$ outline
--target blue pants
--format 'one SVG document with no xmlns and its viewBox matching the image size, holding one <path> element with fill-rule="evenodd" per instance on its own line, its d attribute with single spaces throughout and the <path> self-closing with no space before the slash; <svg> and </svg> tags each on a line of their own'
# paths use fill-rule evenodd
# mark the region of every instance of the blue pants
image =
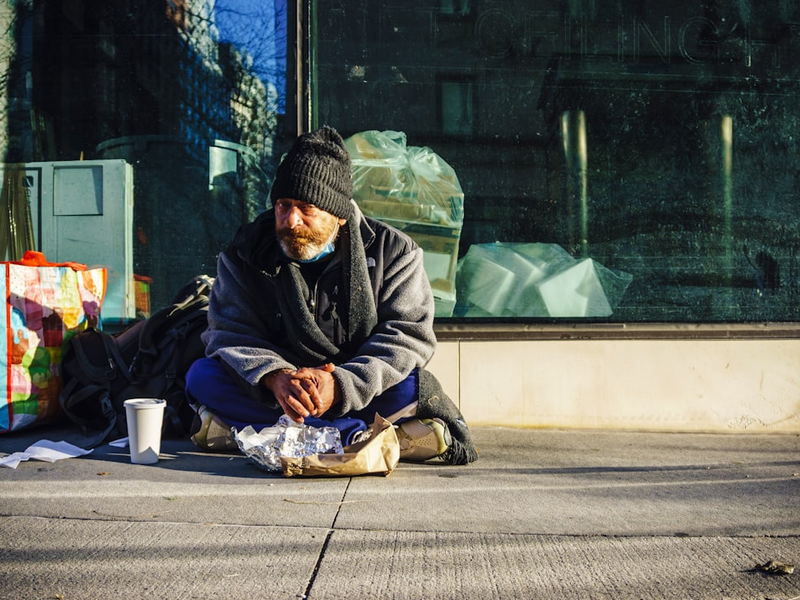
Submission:
<svg viewBox="0 0 800 600">
<path fill-rule="evenodd" d="M 274 425 L 283 414 L 283 409 L 275 402 L 275 407 L 253 399 L 235 380 L 233 375 L 216 359 L 202 358 L 193 363 L 186 375 L 186 394 L 193 405 L 205 405 L 211 412 L 228 425 L 240 430 L 250 424 L 257 430 Z M 317 428 L 332 426 L 340 431 L 343 444 L 347 445 L 354 433 L 367 429 L 372 423 L 376 413 L 386 417 L 418 400 L 418 371 L 414 370 L 406 379 L 373 399 L 366 408 L 329 420 L 313 417 L 304 418 L 304 423 Z M 408 419 L 398 419 L 398 423 Z"/>
</svg>

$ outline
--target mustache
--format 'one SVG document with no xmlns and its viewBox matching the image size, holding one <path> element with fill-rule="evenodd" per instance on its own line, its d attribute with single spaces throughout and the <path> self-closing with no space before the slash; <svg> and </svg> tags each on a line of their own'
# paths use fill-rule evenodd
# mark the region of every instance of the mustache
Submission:
<svg viewBox="0 0 800 600">
<path fill-rule="evenodd" d="M 325 243 L 327 236 L 324 232 L 316 232 L 307 228 L 297 228 L 293 229 L 287 228 L 280 228 L 277 232 L 277 236 L 284 241 L 303 244 L 310 243 Z"/>
</svg>

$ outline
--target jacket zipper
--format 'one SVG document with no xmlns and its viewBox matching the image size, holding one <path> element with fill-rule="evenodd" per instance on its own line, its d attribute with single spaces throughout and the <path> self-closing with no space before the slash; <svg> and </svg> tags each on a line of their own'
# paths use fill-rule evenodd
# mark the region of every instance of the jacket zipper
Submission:
<svg viewBox="0 0 800 600">
<path fill-rule="evenodd" d="M 347 338 L 347 333 L 342 331 L 340 325 L 338 312 L 337 308 L 338 304 L 338 285 L 337 283 L 331 293 L 329 310 L 333 321 L 333 342 L 337 347 L 346 342 Z M 317 308 L 317 298 L 319 290 L 319 283 L 325 276 L 328 270 L 327 267 L 316 281 L 315 281 L 311 295 L 307 302 L 308 307 L 315 321 L 318 319 Z"/>
</svg>

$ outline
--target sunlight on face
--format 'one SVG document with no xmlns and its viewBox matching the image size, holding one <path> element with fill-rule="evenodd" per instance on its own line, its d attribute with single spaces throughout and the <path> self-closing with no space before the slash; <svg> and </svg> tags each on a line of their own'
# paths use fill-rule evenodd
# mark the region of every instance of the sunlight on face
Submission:
<svg viewBox="0 0 800 600">
<path fill-rule="evenodd" d="M 313 259 L 323 251 L 329 242 L 333 242 L 336 238 L 341 220 L 333 215 L 309 203 L 290 199 L 278 199 L 275 204 L 276 236 L 285 255 L 291 259 L 305 261 Z"/>
</svg>

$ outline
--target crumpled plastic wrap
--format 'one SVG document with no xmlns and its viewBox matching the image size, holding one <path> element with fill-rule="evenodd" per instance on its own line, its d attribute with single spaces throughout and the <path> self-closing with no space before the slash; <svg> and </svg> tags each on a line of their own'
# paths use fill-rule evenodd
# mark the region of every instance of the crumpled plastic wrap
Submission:
<svg viewBox="0 0 800 600">
<path fill-rule="evenodd" d="M 318 428 L 292 421 L 288 416 L 282 415 L 275 426 L 264 428 L 257 432 L 252 426 L 248 426 L 239 431 L 234 431 L 234 437 L 242 453 L 268 472 L 282 472 L 281 457 L 299 458 L 324 453 L 343 454 L 343 449 L 339 429 L 331 427 Z"/>
<path fill-rule="evenodd" d="M 353 180 L 353 198 L 365 215 L 384 221 L 408 234 L 423 250 L 423 265 L 431 285 L 435 303 L 435 316 L 451 317 L 456 300 L 455 289 L 455 277 L 459 244 L 464 218 L 464 193 L 454 169 L 440 156 L 428 147 L 408 146 L 406 133 L 397 131 L 366 130 L 355 134 L 344 140 L 351 157 Z"/>
<path fill-rule="evenodd" d="M 546 243 L 510 243 L 496 242 L 492 244 L 473 244 L 459 264 L 457 274 L 457 299 L 456 316 L 482 317 L 487 316 L 531 317 L 609 317 L 618 305 L 633 278 L 632 274 L 607 268 L 590 258 L 576 259 L 560 246 Z"/>
<path fill-rule="evenodd" d="M 464 194 L 455 171 L 443 158 L 427 147 L 408 146 L 405 132 L 369 130 L 357 133 L 346 139 L 345 144 L 351 156 L 353 176 L 353 198 L 366 215 L 400 225 L 417 222 L 432 225 L 461 229 L 464 218 Z"/>
</svg>

